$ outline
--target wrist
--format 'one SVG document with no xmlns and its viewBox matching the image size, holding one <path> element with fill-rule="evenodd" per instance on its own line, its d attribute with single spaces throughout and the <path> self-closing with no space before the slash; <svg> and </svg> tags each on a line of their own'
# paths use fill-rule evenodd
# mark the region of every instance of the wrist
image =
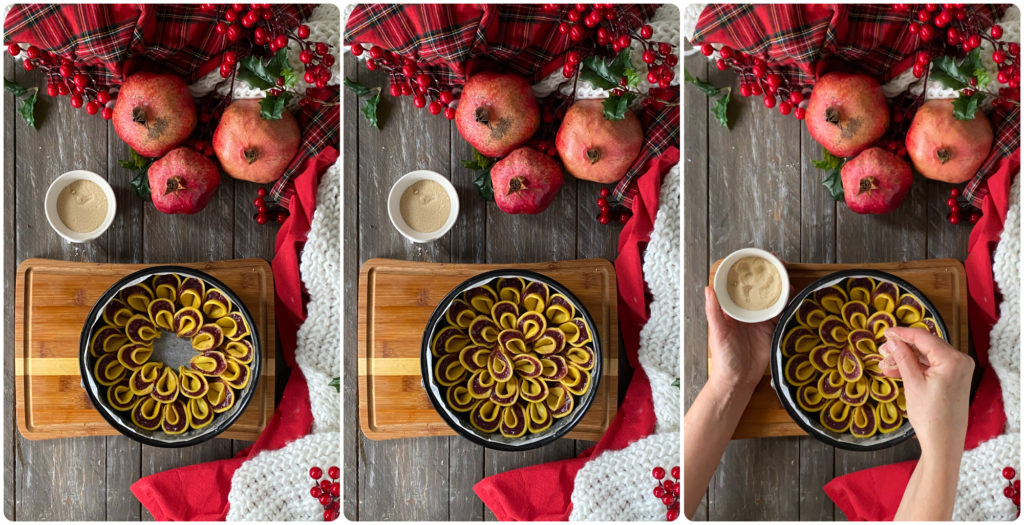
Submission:
<svg viewBox="0 0 1024 525">
<path fill-rule="evenodd" d="M 745 407 L 748 403 L 759 381 L 746 381 L 733 378 L 724 378 L 712 375 L 706 384 L 704 389 L 708 390 L 710 395 L 722 404 L 727 405 L 738 403 Z"/>
</svg>

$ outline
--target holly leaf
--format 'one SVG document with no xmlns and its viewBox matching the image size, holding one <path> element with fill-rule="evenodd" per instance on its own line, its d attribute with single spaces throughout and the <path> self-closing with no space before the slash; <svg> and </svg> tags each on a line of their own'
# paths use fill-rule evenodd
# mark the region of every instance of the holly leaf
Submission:
<svg viewBox="0 0 1024 525">
<path fill-rule="evenodd" d="M 275 87 L 277 74 L 271 74 L 267 67 L 258 56 L 251 55 L 242 59 L 239 63 L 237 74 L 238 78 L 254 88 L 263 90 Z"/>
<path fill-rule="evenodd" d="M 130 181 L 130 185 L 134 188 L 139 197 L 145 200 L 150 200 L 150 192 L 151 194 L 148 178 L 148 169 L 144 169 L 135 174 Z"/>
<path fill-rule="evenodd" d="M 381 94 L 379 89 L 374 97 L 366 99 L 361 109 L 364 116 L 370 124 L 380 130 L 377 114 L 377 108 L 381 98 Z"/>
<path fill-rule="evenodd" d="M 603 103 L 605 120 L 621 120 L 625 118 L 625 114 L 628 109 L 629 104 L 636 98 L 636 94 L 627 92 L 621 95 L 613 95 L 608 97 Z"/>
<path fill-rule="evenodd" d="M 288 93 L 282 93 L 275 96 L 266 96 L 260 103 L 260 117 L 264 120 L 277 120 L 281 119 L 286 106 L 292 95 Z"/>
<path fill-rule="evenodd" d="M 597 88 L 609 90 L 619 87 L 619 79 L 626 75 L 628 80 L 627 70 L 630 69 L 629 55 L 629 48 L 623 50 L 610 62 L 606 62 L 603 58 L 593 55 L 583 60 L 579 77 Z"/>
<path fill-rule="evenodd" d="M 695 86 L 709 97 L 712 97 L 717 95 L 721 89 L 707 82 L 701 80 L 693 76 L 684 68 L 684 78 L 686 82 L 689 82 Z"/>
<path fill-rule="evenodd" d="M 730 125 L 727 114 L 728 106 L 731 96 L 731 87 L 724 88 L 724 94 L 716 99 L 715 103 L 712 107 L 712 111 L 719 123 L 728 129 L 730 128 Z"/>
<path fill-rule="evenodd" d="M 487 201 L 494 201 L 494 192 L 491 179 L 491 171 L 489 167 L 481 172 L 475 179 L 473 183 L 483 199 Z"/>
<path fill-rule="evenodd" d="M 832 154 L 826 149 L 822 148 L 824 159 L 822 160 L 812 160 L 812 165 L 819 169 L 840 169 L 845 163 L 845 159 Z"/>
<path fill-rule="evenodd" d="M 976 92 L 970 96 L 960 96 L 953 101 L 954 117 L 959 120 L 971 120 L 973 119 L 981 101 L 984 97 L 983 92 Z"/>
<path fill-rule="evenodd" d="M 958 64 L 953 56 L 944 56 L 934 59 L 930 77 L 941 83 L 945 87 L 958 90 L 968 87 L 971 77 L 976 77 L 980 74 L 985 76 L 987 82 L 988 76 L 984 72 L 984 68 L 981 63 L 980 53 L 977 48 L 971 52 Z M 982 79 L 978 77 L 979 85 Z"/>
<path fill-rule="evenodd" d="M 828 172 L 823 180 L 823 184 L 828 190 L 834 200 L 839 201 L 844 199 L 844 194 L 841 177 L 841 173 L 840 169 L 833 169 Z"/>
<path fill-rule="evenodd" d="M 676 378 L 671 384 L 672 386 L 679 387 L 680 385 L 680 378 Z"/>
<path fill-rule="evenodd" d="M 370 93 L 374 89 L 364 86 L 357 82 L 345 77 L 343 81 L 344 86 L 350 89 L 354 92 L 357 97 L 361 97 L 365 96 Z"/>
<path fill-rule="evenodd" d="M 984 67 L 975 71 L 975 76 L 977 79 L 977 89 L 979 90 L 983 89 L 990 83 L 991 79 Z"/>
<path fill-rule="evenodd" d="M 485 156 L 474 148 L 474 158 L 471 160 L 465 160 L 461 161 L 463 166 L 468 169 L 475 170 L 480 170 L 489 168 L 495 163 L 495 159 Z"/>
<path fill-rule="evenodd" d="M 340 377 L 334 377 L 329 383 L 328 385 L 331 386 L 335 387 L 338 392 L 340 393 Z"/>
<path fill-rule="evenodd" d="M 34 109 L 38 93 L 33 93 L 32 95 L 24 99 L 19 107 L 19 113 L 30 127 L 37 128 L 34 113 Z"/>
<path fill-rule="evenodd" d="M 627 68 L 624 74 L 627 79 L 627 87 L 631 88 L 637 86 L 641 79 L 640 75 L 635 69 L 631 68 Z"/>
<path fill-rule="evenodd" d="M 28 89 L 13 81 L 4 78 L 4 88 L 10 92 L 16 97 L 20 97 L 26 93 Z"/>
<path fill-rule="evenodd" d="M 283 70 L 281 75 L 285 81 L 283 87 L 287 89 L 293 87 L 297 81 L 298 78 L 296 73 L 289 68 Z"/>
</svg>

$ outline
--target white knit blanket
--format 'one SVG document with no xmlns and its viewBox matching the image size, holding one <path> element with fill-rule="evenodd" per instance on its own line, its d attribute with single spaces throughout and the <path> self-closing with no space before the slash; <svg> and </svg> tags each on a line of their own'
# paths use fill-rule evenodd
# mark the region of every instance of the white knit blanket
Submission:
<svg viewBox="0 0 1024 525">
<path fill-rule="evenodd" d="M 297 333 L 296 362 L 306 379 L 314 421 L 312 432 L 307 436 L 292 442 L 277 450 L 263 452 L 245 462 L 234 474 L 228 499 L 230 507 L 226 520 L 268 521 L 301 520 L 322 520 L 323 507 L 308 493 L 313 484 L 307 473 L 310 467 L 319 466 L 326 472 L 329 466 L 341 466 L 340 449 L 340 393 L 328 384 L 332 378 L 340 376 L 340 330 L 341 308 L 340 179 L 341 159 L 323 174 L 317 193 L 317 203 L 308 237 L 301 256 L 300 272 L 310 298 L 307 307 L 307 318 Z"/>
<path fill-rule="evenodd" d="M 656 482 L 650 473 L 654 466 L 662 466 L 667 472 L 671 467 L 680 465 L 680 387 L 671 385 L 680 375 L 680 265 L 681 261 L 680 196 L 680 169 L 677 164 L 666 175 L 660 192 L 659 207 L 643 263 L 644 276 L 653 297 L 650 307 L 650 317 L 641 332 L 638 354 L 639 361 L 650 381 L 657 424 L 654 433 L 619 450 L 606 452 L 588 462 L 577 474 L 575 478 L 570 521 L 610 521 L 665 520 L 666 506 L 652 494 Z"/>
<path fill-rule="evenodd" d="M 974 449 L 965 452 L 962 459 L 953 519 L 963 521 L 1014 520 L 1018 508 L 1002 493 L 1008 482 L 1001 476 L 1003 468 L 1011 465 L 1017 472 L 1017 479 L 1024 475 L 1020 460 L 1020 423 L 1021 384 L 1020 377 L 1021 328 L 1020 308 L 1021 294 L 1020 269 L 1021 228 L 1020 207 L 1020 179 L 1019 174 L 1010 191 L 1010 203 L 1001 239 L 994 255 L 993 270 L 996 284 L 1003 297 L 1000 307 L 1000 317 L 990 332 L 989 362 L 999 379 L 1007 421 L 1003 434 L 983 443 Z"/>
</svg>

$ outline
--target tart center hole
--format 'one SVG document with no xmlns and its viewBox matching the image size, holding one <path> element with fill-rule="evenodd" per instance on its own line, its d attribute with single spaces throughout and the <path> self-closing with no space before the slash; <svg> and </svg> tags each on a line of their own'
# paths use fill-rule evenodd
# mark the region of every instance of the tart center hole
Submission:
<svg viewBox="0 0 1024 525">
<path fill-rule="evenodd" d="M 161 362 L 166 366 L 177 372 L 179 366 L 188 366 L 190 359 L 199 353 L 192 349 L 190 338 L 181 338 L 172 332 L 161 331 L 161 336 L 153 341 L 153 353 L 149 361 L 156 361 Z"/>
</svg>

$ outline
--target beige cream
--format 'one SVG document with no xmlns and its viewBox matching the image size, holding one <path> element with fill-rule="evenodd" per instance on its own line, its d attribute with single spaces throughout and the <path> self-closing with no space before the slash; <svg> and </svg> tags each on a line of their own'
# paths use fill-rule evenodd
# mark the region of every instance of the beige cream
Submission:
<svg viewBox="0 0 1024 525">
<path fill-rule="evenodd" d="M 399 205 L 401 215 L 410 228 L 421 233 L 431 233 L 440 229 L 448 219 L 451 209 L 451 202 L 447 191 L 442 185 L 431 180 L 421 180 L 410 185 L 402 194 Z"/>
<path fill-rule="evenodd" d="M 769 308 L 777 301 L 781 293 L 781 281 L 779 273 L 775 266 L 769 261 L 761 257 L 752 256 L 739 259 L 730 268 L 727 275 L 727 290 L 731 298 L 736 305 L 747 310 L 757 311 Z"/>
<path fill-rule="evenodd" d="M 77 233 L 89 233 L 100 227 L 107 215 L 108 209 L 107 198 L 103 189 L 97 184 L 88 180 L 77 180 L 64 187 L 58 195 L 56 203 L 57 212 L 61 222 L 71 230 Z"/>
</svg>

